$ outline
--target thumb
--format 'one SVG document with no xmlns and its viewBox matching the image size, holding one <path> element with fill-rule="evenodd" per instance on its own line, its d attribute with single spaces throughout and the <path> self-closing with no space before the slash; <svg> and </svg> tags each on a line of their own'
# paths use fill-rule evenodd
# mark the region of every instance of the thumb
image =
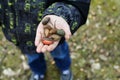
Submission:
<svg viewBox="0 0 120 80">
<path fill-rule="evenodd" d="M 70 39 L 71 35 L 72 34 L 65 34 L 65 39 L 68 40 Z"/>
<path fill-rule="evenodd" d="M 69 40 L 71 36 L 71 32 L 69 28 L 64 29 L 66 28 L 62 29 L 65 31 L 65 36 L 64 36 L 66 40 Z"/>
</svg>

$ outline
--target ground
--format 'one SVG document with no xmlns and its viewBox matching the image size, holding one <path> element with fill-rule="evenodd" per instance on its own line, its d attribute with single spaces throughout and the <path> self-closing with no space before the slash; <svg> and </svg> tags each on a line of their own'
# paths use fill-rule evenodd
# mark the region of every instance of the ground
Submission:
<svg viewBox="0 0 120 80">
<path fill-rule="evenodd" d="M 79 29 L 72 37 L 68 42 L 70 46 L 71 55 L 72 61 L 72 66 L 71 66 L 74 76 L 74 80 L 120 80 L 120 44 L 120 11 L 119 9 L 120 5 L 119 0 L 108 0 L 110 1 L 102 0 L 92 0 L 90 10 L 88 17 L 87 23 L 79 28 Z M 25 57 L 20 53 L 22 52 L 11 43 L 7 41 L 3 35 L 2 30 L 0 30 L 0 80 L 27 80 L 31 73 L 27 65 L 27 61 Z M 59 80 L 60 74 L 59 76 L 59 72 L 55 65 L 54 65 L 52 60 L 47 52 L 46 59 L 48 67 L 45 80 Z"/>
</svg>

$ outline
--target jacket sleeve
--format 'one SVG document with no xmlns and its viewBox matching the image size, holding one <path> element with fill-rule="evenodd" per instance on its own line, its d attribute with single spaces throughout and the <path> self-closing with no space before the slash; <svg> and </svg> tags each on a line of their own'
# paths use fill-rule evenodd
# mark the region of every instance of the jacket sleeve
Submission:
<svg viewBox="0 0 120 80">
<path fill-rule="evenodd" d="M 56 2 L 51 4 L 45 11 L 43 15 L 43 17 L 47 15 L 55 15 L 59 16 L 63 18 L 67 21 L 70 26 L 71 33 L 73 34 L 81 25 L 85 24 L 86 20 L 87 20 L 88 12 L 89 12 L 90 0 L 65 0 L 61 1 L 56 1 Z"/>
</svg>

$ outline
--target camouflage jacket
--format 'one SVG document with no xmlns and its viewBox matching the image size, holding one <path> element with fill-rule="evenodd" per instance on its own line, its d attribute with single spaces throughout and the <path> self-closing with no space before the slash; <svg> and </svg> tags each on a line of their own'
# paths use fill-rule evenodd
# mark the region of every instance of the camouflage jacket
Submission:
<svg viewBox="0 0 120 80">
<path fill-rule="evenodd" d="M 8 40 L 12 42 L 16 45 L 21 49 L 23 53 L 34 53 L 36 49 L 35 45 L 34 47 L 34 42 L 36 31 L 37 26 L 41 20 L 45 15 L 51 15 L 51 14 L 63 17 L 68 23 L 70 25 L 70 29 L 72 33 L 72 34 L 82 25 L 86 22 L 87 17 L 89 9 L 90 1 L 91 0 L 0 0 L 0 23 L 5 36 Z"/>
</svg>

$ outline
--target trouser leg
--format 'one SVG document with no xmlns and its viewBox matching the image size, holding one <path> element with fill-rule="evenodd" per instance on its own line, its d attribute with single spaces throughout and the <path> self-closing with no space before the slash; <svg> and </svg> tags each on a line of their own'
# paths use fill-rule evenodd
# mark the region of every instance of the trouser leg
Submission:
<svg viewBox="0 0 120 80">
<path fill-rule="evenodd" d="M 53 57 L 55 61 L 56 65 L 60 70 L 61 71 L 63 71 L 69 69 L 71 65 L 71 61 L 69 49 L 68 45 L 64 40 L 64 42 L 57 46 L 54 51 L 51 52 L 51 54 Z"/>
<path fill-rule="evenodd" d="M 30 68 L 32 71 L 33 72 L 36 74 L 37 74 L 41 75 L 42 73 L 42 75 L 45 74 L 46 68 L 46 63 L 44 58 L 44 54 L 42 53 L 37 54 L 39 53 L 34 53 L 32 54 L 26 54 L 26 55 L 28 59 L 28 64 Z"/>
<path fill-rule="evenodd" d="M 54 58 L 56 65 L 60 70 L 62 72 L 66 70 L 70 69 L 71 64 L 71 60 L 69 55 L 67 55 L 62 59 Z"/>
</svg>

